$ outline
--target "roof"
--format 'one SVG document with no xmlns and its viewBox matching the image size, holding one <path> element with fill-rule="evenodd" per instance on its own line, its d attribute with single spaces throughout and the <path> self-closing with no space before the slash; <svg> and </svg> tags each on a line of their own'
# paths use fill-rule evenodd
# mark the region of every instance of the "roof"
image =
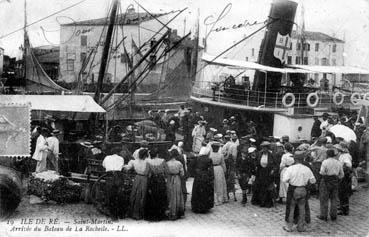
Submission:
<svg viewBox="0 0 369 237">
<path fill-rule="evenodd" d="M 31 110 L 52 111 L 77 112 L 94 113 L 105 113 L 106 111 L 94 101 L 92 97 L 87 95 L 0 95 L 0 101 L 5 104 L 15 103 L 16 104 L 31 104 Z"/>
<path fill-rule="evenodd" d="M 330 42 L 345 43 L 343 40 L 330 36 L 324 33 L 318 32 L 308 31 L 304 31 L 304 33 L 305 39 L 310 40 L 317 41 Z M 293 38 L 297 38 L 297 33 L 296 31 L 292 31 L 291 36 Z"/>
<path fill-rule="evenodd" d="M 204 53 L 202 57 L 202 60 L 207 62 L 210 64 L 220 65 L 225 66 L 239 68 L 246 69 L 250 69 L 264 71 L 270 72 L 291 73 L 310 73 L 309 71 L 301 69 L 291 68 L 279 68 L 262 65 L 254 62 L 245 61 L 241 60 L 237 60 L 221 58 L 221 57 L 214 59 L 217 56 L 214 56 Z"/>
<path fill-rule="evenodd" d="M 123 14 L 119 14 L 115 22 L 115 25 L 138 25 L 139 21 L 141 23 L 146 21 L 153 20 L 152 19 L 173 13 L 175 11 L 170 11 L 172 12 L 160 13 L 151 13 L 151 15 L 147 13 L 139 12 L 140 13 L 134 12 L 132 12 Z M 90 19 L 92 20 L 77 21 L 70 23 L 66 24 L 62 24 L 62 26 L 86 25 L 90 25 L 94 26 L 99 25 L 107 25 L 109 22 L 109 17 L 104 17 L 106 18 Z"/>
</svg>

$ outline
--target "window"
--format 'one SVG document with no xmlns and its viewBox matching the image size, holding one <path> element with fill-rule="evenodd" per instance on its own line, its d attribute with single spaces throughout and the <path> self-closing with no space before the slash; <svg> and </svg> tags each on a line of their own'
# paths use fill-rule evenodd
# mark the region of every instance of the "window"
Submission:
<svg viewBox="0 0 369 237">
<path fill-rule="evenodd" d="M 306 50 L 309 51 L 310 51 L 310 44 L 308 42 L 306 45 Z"/>
<path fill-rule="evenodd" d="M 293 45 L 291 41 L 290 43 L 290 50 L 292 50 L 292 45 Z"/>
<path fill-rule="evenodd" d="M 333 43 L 332 52 L 335 53 L 336 51 L 336 46 L 338 45 L 334 44 Z"/>
<path fill-rule="evenodd" d="M 299 50 L 301 49 L 301 44 L 299 43 L 298 42 L 296 47 L 298 51 Z"/>
<path fill-rule="evenodd" d="M 72 59 L 67 59 L 67 71 L 74 71 L 74 61 L 76 60 Z"/>
<path fill-rule="evenodd" d="M 87 35 L 81 35 L 81 46 L 87 46 Z"/>
<path fill-rule="evenodd" d="M 329 62 L 328 64 L 328 59 L 326 58 L 322 58 L 321 61 L 321 65 L 324 66 L 328 66 Z"/>
<path fill-rule="evenodd" d="M 252 51 L 252 57 L 254 57 L 255 50 L 254 49 L 253 47 L 251 51 Z"/>
<path fill-rule="evenodd" d="M 85 52 L 81 52 L 80 57 L 80 61 L 83 62 L 84 62 L 84 61 L 86 57 L 86 53 Z"/>
<path fill-rule="evenodd" d="M 300 64 L 300 57 L 296 57 L 295 64 Z"/>
<path fill-rule="evenodd" d="M 315 58 L 315 65 L 319 65 L 319 58 Z"/>
<path fill-rule="evenodd" d="M 292 56 L 288 56 L 287 59 L 287 64 L 292 64 Z"/>
<path fill-rule="evenodd" d="M 336 66 L 336 59 L 332 59 L 332 66 Z"/>
<path fill-rule="evenodd" d="M 303 59 L 303 63 L 304 65 L 308 65 L 308 57 L 304 57 Z"/>
<path fill-rule="evenodd" d="M 315 51 L 318 52 L 319 50 L 319 43 L 315 43 Z"/>
</svg>

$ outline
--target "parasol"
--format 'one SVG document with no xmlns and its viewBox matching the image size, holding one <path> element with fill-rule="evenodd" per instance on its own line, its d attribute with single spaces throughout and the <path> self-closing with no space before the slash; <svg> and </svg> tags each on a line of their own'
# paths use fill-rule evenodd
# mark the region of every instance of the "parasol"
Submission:
<svg viewBox="0 0 369 237">
<path fill-rule="evenodd" d="M 340 137 L 344 139 L 344 140 L 348 142 L 352 141 L 356 142 L 357 138 L 355 132 L 350 128 L 346 126 L 337 124 L 339 125 L 335 125 L 330 128 L 329 131 L 333 133 L 336 137 Z"/>
</svg>

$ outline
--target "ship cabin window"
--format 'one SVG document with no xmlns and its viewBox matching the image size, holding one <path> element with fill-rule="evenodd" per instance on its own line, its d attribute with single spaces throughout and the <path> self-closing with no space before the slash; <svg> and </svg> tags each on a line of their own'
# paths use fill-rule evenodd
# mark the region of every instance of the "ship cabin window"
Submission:
<svg viewBox="0 0 369 237">
<path fill-rule="evenodd" d="M 292 64 L 292 56 L 288 56 L 287 59 L 287 64 Z"/>
<path fill-rule="evenodd" d="M 81 35 L 81 46 L 87 46 L 87 35 Z"/>
<path fill-rule="evenodd" d="M 315 51 L 318 52 L 319 50 L 319 43 L 315 43 Z"/>
<path fill-rule="evenodd" d="M 308 65 L 308 57 L 304 57 L 303 59 L 303 63 L 304 65 Z"/>
<path fill-rule="evenodd" d="M 336 59 L 332 59 L 332 66 L 336 66 Z"/>
<path fill-rule="evenodd" d="M 300 57 L 296 57 L 295 64 L 300 64 Z"/>
<path fill-rule="evenodd" d="M 332 52 L 335 53 L 336 51 L 336 46 L 338 45 L 334 44 L 333 43 Z"/>
<path fill-rule="evenodd" d="M 251 51 L 252 57 L 254 57 L 255 53 L 255 49 L 253 47 Z"/>
<path fill-rule="evenodd" d="M 301 45 L 302 44 L 298 43 L 296 45 L 297 50 L 300 50 L 301 49 Z"/>
<path fill-rule="evenodd" d="M 72 59 L 67 59 L 67 71 L 74 71 L 74 61 L 76 60 Z"/>
</svg>

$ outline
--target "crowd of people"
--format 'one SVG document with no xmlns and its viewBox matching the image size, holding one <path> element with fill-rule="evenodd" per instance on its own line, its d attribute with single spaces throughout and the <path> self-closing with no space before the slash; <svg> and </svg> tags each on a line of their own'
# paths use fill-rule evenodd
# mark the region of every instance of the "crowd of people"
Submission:
<svg viewBox="0 0 369 237">
<path fill-rule="evenodd" d="M 239 138 L 238 133 L 240 126 L 235 116 L 225 119 L 219 128 L 208 127 L 203 116 L 182 107 L 176 115 L 158 116 L 151 112 L 150 116 L 165 128 L 173 145 L 164 155 L 154 146 L 150 146 L 145 140 L 140 143 L 140 147 L 131 153 L 126 149 L 116 148 L 109 151 L 102 164 L 108 174 L 106 191 L 110 215 L 115 219 L 129 217 L 136 219 L 159 220 L 167 219 L 175 220 L 184 216 L 188 193 L 186 183 L 189 168 L 194 176 L 190 202 L 192 211 L 196 213 L 205 213 L 215 206 L 232 201 L 237 202 L 236 188 L 240 188 L 242 192 L 241 205 L 245 207 L 251 194 L 251 204 L 267 208 L 282 204 L 286 205 L 285 219 L 288 225 L 283 228 L 287 231 L 293 231 L 297 223 L 297 231 L 305 231 L 307 225 L 311 222 L 309 200 L 310 196 L 316 195 L 320 202 L 320 214 L 317 218 L 327 221 L 329 216 L 332 221 L 337 220 L 337 215 L 349 215 L 349 198 L 352 193 L 352 183 L 353 171 L 360 163 L 359 148 L 367 147 L 369 133 L 362 124 L 351 124 L 348 118 L 333 119 L 328 113 L 323 113 L 322 120 L 315 116 L 311 133 L 312 141 L 301 140 L 299 144 L 291 144 L 287 135 L 280 138 L 271 137 L 260 140 L 257 134 L 255 123 L 251 121 L 247 124 L 246 135 Z M 40 129 L 33 157 L 37 162 L 36 173 L 45 169 L 45 157 L 49 154 L 59 154 L 52 146 L 58 131 L 54 130 L 50 137 L 45 129 Z M 360 141 L 346 141 L 330 132 L 330 127 L 336 124 L 353 127 Z M 118 192 L 129 177 L 122 175 L 130 172 L 134 174 L 130 193 Z M 182 128 L 183 140 L 177 143 L 173 134 Z"/>
</svg>

